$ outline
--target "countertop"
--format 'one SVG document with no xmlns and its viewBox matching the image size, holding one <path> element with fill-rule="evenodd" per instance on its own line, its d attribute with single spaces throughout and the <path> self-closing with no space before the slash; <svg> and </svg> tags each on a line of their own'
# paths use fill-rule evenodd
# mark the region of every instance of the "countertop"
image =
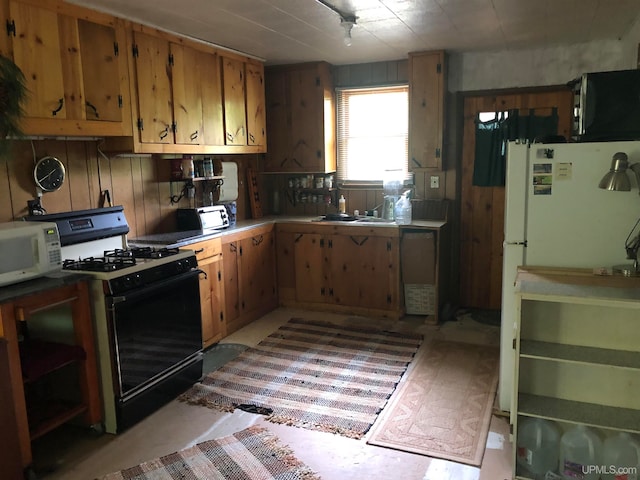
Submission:
<svg viewBox="0 0 640 480">
<path fill-rule="evenodd" d="M 177 232 L 162 233 L 142 236 L 128 240 L 129 246 L 150 246 L 176 248 L 186 247 L 190 244 L 248 230 L 269 224 L 282 223 L 305 223 L 316 222 L 320 224 L 364 227 L 438 230 L 446 225 L 446 221 L 430 220 L 413 220 L 411 224 L 399 225 L 392 222 L 376 221 L 349 222 L 341 221 L 325 221 L 317 216 L 282 216 L 269 216 L 258 219 L 241 220 L 229 227 L 204 234 L 197 230 Z"/>
<path fill-rule="evenodd" d="M 45 276 L 10 285 L 0 287 L 0 303 L 6 303 L 25 296 L 68 285 L 91 278 L 91 275 L 83 273 L 65 271 L 53 272 Z"/>
</svg>

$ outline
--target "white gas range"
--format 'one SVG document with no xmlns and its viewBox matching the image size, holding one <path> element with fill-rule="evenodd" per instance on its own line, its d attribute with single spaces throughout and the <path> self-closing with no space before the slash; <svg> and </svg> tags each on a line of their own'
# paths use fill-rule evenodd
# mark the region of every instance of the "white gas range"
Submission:
<svg viewBox="0 0 640 480">
<path fill-rule="evenodd" d="M 94 325 L 105 420 L 105 432 L 118 433 L 132 425 L 178 395 L 199 380 L 202 374 L 202 343 L 198 269 L 195 254 L 192 250 L 146 247 L 128 247 L 126 234 L 129 230 L 122 207 L 105 208 L 31 217 L 29 221 L 52 221 L 57 223 L 62 246 L 63 269 L 71 270 L 89 274 L 94 316 Z"/>
</svg>

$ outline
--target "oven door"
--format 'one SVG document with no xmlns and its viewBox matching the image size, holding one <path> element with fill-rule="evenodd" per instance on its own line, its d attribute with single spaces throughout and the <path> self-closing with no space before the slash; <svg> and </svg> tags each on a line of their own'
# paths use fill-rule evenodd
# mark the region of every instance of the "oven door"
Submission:
<svg viewBox="0 0 640 480">
<path fill-rule="evenodd" d="M 200 270 L 192 270 L 132 291 L 120 296 L 108 296 L 106 300 L 109 312 L 110 325 L 113 336 L 115 383 L 117 397 L 121 399 L 132 396 L 156 384 L 161 378 L 170 374 L 201 355 L 202 347 L 201 315 L 199 289 L 199 278 Z"/>
</svg>

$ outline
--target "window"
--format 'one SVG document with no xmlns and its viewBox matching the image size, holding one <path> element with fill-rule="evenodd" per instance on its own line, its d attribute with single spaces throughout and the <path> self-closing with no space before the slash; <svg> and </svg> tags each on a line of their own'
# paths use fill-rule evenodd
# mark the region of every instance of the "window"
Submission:
<svg viewBox="0 0 640 480">
<path fill-rule="evenodd" d="M 401 170 L 406 178 L 408 170 L 408 85 L 386 87 L 338 89 L 337 94 L 337 143 L 338 181 L 343 184 L 353 185 L 380 184 L 385 177 L 385 170 Z"/>
</svg>

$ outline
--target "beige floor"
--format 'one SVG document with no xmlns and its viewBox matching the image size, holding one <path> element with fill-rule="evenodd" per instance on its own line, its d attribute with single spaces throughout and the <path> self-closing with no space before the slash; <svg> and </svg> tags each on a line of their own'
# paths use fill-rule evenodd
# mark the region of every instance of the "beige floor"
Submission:
<svg viewBox="0 0 640 480">
<path fill-rule="evenodd" d="M 79 435 L 77 429 L 63 429 L 33 446 L 39 467 L 38 477 L 47 479 L 88 480 L 182 449 L 206 440 L 231 434 L 252 425 L 261 424 L 277 434 L 282 442 L 289 445 L 297 456 L 325 479 L 479 480 L 505 480 L 511 478 L 511 444 L 509 440 L 509 424 L 503 416 L 493 416 L 482 467 L 478 468 L 365 444 L 367 439 L 355 440 L 332 434 L 265 422 L 261 416 L 240 411 L 228 414 L 173 401 L 127 431 L 117 436 L 108 435 L 96 436 L 83 432 Z M 381 320 L 374 321 L 388 328 L 423 332 L 426 339 L 439 338 L 476 343 L 499 344 L 499 329 L 463 317 L 455 322 L 449 322 L 437 327 L 425 325 L 419 317 L 400 322 Z M 253 346 L 294 316 L 329 320 L 338 322 L 346 321 L 370 324 L 372 320 L 350 316 L 287 309 L 281 308 L 224 339 L 223 343 L 237 343 Z"/>
</svg>

